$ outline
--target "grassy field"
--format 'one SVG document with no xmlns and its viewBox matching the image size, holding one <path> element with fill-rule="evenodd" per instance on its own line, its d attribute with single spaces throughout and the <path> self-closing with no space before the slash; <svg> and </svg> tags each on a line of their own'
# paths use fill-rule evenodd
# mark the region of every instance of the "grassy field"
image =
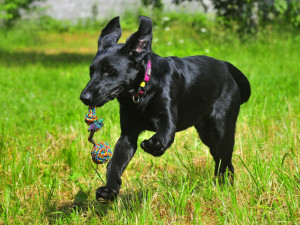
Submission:
<svg viewBox="0 0 300 225">
<path fill-rule="evenodd" d="M 252 95 L 249 102 L 242 106 L 237 125 L 236 140 L 233 162 L 236 170 L 235 183 L 233 187 L 219 186 L 213 177 L 214 162 L 207 149 L 198 138 L 195 130 L 191 128 L 176 135 L 176 140 L 170 149 L 160 158 L 155 158 L 139 149 L 123 175 L 123 183 L 118 200 L 112 204 L 104 205 L 97 202 L 94 193 L 96 188 L 103 185 L 105 179 L 106 165 L 93 165 L 90 156 L 91 144 L 87 142 L 88 131 L 83 119 L 88 109 L 79 101 L 79 94 L 89 79 L 88 69 L 96 51 L 98 31 L 83 31 L 64 33 L 49 32 L 26 29 L 17 29 L 7 32 L 0 32 L 0 213 L 0 224 L 265 224 L 300 224 L 300 185 L 299 124 L 300 106 L 299 102 L 300 34 L 282 31 L 267 30 L 254 37 L 247 37 L 240 39 L 232 31 L 215 28 L 193 29 L 184 24 L 172 23 L 167 26 L 159 26 L 154 30 L 153 49 L 156 53 L 165 56 L 173 55 L 180 56 L 203 54 L 231 62 L 244 72 L 249 79 L 252 86 Z M 98 109 L 98 116 L 105 119 L 105 127 L 96 138 L 114 145 L 120 135 L 118 105 L 115 100 Z M 125 41 L 132 31 L 124 30 L 121 42 Z M 141 135 L 139 142 L 151 136 L 151 132 L 146 132 Z"/>
</svg>

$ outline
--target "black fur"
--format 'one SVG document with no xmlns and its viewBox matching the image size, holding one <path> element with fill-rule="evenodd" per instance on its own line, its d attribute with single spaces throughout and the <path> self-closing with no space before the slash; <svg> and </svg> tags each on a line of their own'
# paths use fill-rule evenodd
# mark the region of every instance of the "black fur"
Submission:
<svg viewBox="0 0 300 225">
<path fill-rule="evenodd" d="M 118 17 L 112 19 L 103 30 L 98 41 L 98 51 L 90 67 L 90 81 L 82 92 L 80 98 L 85 105 L 100 106 L 117 97 L 120 105 L 121 136 L 116 144 L 112 158 L 107 166 L 107 182 L 105 187 L 99 188 L 96 192 L 96 198 L 100 200 L 113 200 L 119 192 L 122 174 L 137 149 L 137 140 L 140 133 L 145 130 L 157 132 L 148 140 L 144 140 L 140 145 L 146 152 L 154 156 L 161 156 L 173 143 L 176 132 L 186 129 L 191 126 L 195 127 L 203 143 L 208 146 L 215 161 L 215 176 L 225 174 L 226 168 L 233 176 L 234 168 L 231 161 L 234 144 L 235 125 L 239 111 L 240 105 L 248 100 L 250 96 L 250 85 L 244 74 L 230 63 L 205 56 L 192 56 L 183 58 L 173 57 L 160 57 L 151 51 L 152 31 L 152 20 L 141 15 L 138 31 L 129 37 L 125 44 L 116 44 L 121 35 L 121 30 Z M 137 93 L 140 84 L 143 80 L 149 58 L 152 64 L 152 70 L 151 77 L 145 88 L 145 93 L 137 104 L 133 102 L 132 96 Z"/>
</svg>

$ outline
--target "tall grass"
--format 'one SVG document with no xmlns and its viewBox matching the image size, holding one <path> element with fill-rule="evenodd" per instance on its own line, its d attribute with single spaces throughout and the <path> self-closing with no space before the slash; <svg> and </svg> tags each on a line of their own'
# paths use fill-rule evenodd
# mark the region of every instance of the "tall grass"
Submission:
<svg viewBox="0 0 300 225">
<path fill-rule="evenodd" d="M 128 223 L 143 224 L 250 224 L 300 223 L 299 190 L 300 183 L 299 166 L 299 117 L 300 113 L 299 100 L 299 60 L 300 34 L 293 32 L 284 32 L 268 29 L 254 37 L 239 38 L 237 34 L 199 19 L 199 24 L 194 25 L 192 21 L 177 21 L 170 15 L 170 19 L 154 27 L 153 50 L 161 56 L 184 56 L 202 54 L 232 62 L 246 74 L 252 86 L 252 95 L 249 102 L 242 106 L 237 125 L 236 141 L 233 159 L 236 173 L 234 186 L 220 186 L 213 176 L 214 163 L 207 148 L 203 145 L 192 128 L 177 134 L 174 144 L 161 158 L 155 158 L 147 154 L 140 148 L 124 173 L 122 189 L 117 201 L 108 205 L 103 205 L 95 201 L 94 190 L 105 183 L 105 165 L 93 166 L 89 153 L 91 145 L 87 141 L 87 128 L 82 120 L 88 109 L 79 101 L 79 94 L 89 79 L 88 69 L 96 51 L 98 31 L 59 33 L 52 31 L 32 31 L 24 32 L 20 29 L 0 33 L 0 157 L 0 223 L 11 224 L 124 224 Z M 98 110 L 98 115 L 105 120 L 105 127 L 96 138 L 107 141 L 113 146 L 120 134 L 118 104 L 113 100 Z M 139 143 L 153 134 L 145 131 L 139 139 Z M 126 40 L 132 30 L 123 31 L 122 41 Z"/>
</svg>

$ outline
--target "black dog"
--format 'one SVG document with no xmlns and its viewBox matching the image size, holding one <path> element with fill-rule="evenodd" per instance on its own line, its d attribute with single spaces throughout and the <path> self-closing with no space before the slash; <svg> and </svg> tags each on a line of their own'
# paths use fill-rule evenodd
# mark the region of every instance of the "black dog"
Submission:
<svg viewBox="0 0 300 225">
<path fill-rule="evenodd" d="M 121 136 L 115 146 L 113 155 L 107 166 L 107 183 L 105 187 L 98 188 L 96 192 L 96 198 L 101 201 L 111 201 L 118 195 L 121 183 L 121 176 L 129 162 L 136 152 L 138 135 L 143 131 L 148 130 L 156 132 L 149 140 L 144 140 L 140 145 L 146 152 L 154 156 L 161 156 L 171 145 L 174 140 L 175 133 L 193 126 L 195 127 L 203 143 L 208 146 L 215 162 L 215 176 L 223 175 L 228 167 L 229 173 L 234 174 L 234 168 L 231 161 L 234 144 L 235 126 L 240 106 L 250 98 L 250 85 L 244 74 L 230 63 L 205 56 L 194 56 L 182 58 L 174 57 L 160 57 L 151 51 L 152 31 L 152 20 L 141 15 L 138 31 L 131 35 L 124 44 L 117 44 L 121 34 L 119 17 L 112 19 L 103 30 L 98 40 L 98 51 L 90 67 L 90 81 L 82 92 L 80 98 L 83 103 L 90 106 L 100 106 L 117 97 L 120 105 Z"/>
</svg>

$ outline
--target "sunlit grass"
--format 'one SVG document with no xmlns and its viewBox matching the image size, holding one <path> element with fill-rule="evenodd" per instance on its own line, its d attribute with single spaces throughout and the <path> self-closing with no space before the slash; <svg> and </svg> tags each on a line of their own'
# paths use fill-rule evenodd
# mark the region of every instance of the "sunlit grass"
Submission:
<svg viewBox="0 0 300 225">
<path fill-rule="evenodd" d="M 95 201 L 94 191 L 105 182 L 105 165 L 95 166 L 90 159 L 90 144 L 87 140 L 87 128 L 83 120 L 87 109 L 79 100 L 80 93 L 89 79 L 88 70 L 97 46 L 97 32 L 61 33 L 50 33 L 26 34 L 27 38 L 0 33 L 0 37 L 5 41 L 0 50 L 0 156 L 0 223 L 34 223 L 38 224 L 57 223 L 122 224 L 126 223 L 147 224 L 159 223 L 164 224 L 228 224 L 295 223 L 299 222 L 299 188 L 300 184 L 299 165 L 299 123 L 300 119 L 299 94 L 299 60 L 300 38 L 299 34 L 273 32 L 260 34 L 255 38 L 246 38 L 242 41 L 230 32 L 210 30 L 199 32 L 176 23 L 169 25 L 169 32 L 157 27 L 154 31 L 153 51 L 163 56 L 172 55 L 183 56 L 203 54 L 232 62 L 246 74 L 252 86 L 252 95 L 249 102 L 242 106 L 237 125 L 236 141 L 233 159 L 236 173 L 234 186 L 219 186 L 212 176 L 214 164 L 207 148 L 202 144 L 193 128 L 177 134 L 174 144 L 161 158 L 155 158 L 139 149 L 123 175 L 123 183 L 118 200 L 110 205 L 103 205 Z M 117 102 L 113 101 L 98 110 L 98 115 L 105 120 L 105 126 L 96 139 L 107 141 L 113 146 L 120 135 L 118 108 Z M 139 142 L 153 134 L 146 132 L 141 135 Z M 131 32 L 125 31 L 121 41 L 125 41 Z M 27 41 L 31 37 L 38 42 Z M 100 177 L 93 171 L 95 167 Z"/>
</svg>

